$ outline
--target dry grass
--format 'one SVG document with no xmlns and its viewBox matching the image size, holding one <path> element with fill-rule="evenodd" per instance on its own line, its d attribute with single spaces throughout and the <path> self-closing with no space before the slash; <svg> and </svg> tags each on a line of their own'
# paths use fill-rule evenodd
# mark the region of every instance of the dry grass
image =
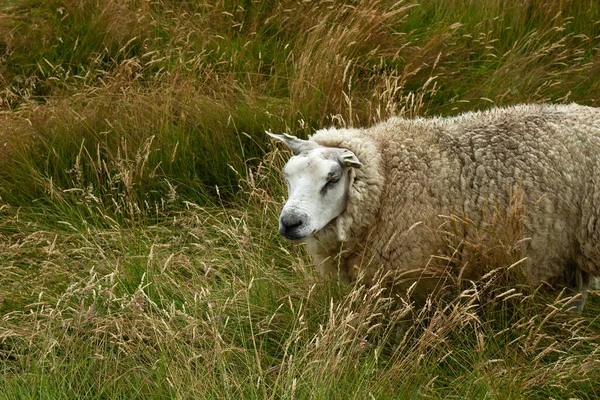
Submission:
<svg viewBox="0 0 600 400">
<path fill-rule="evenodd" d="M 45 396 L 132 397 L 292 397 L 327 398 L 348 396 L 449 398 L 567 396 L 594 398 L 600 360 L 597 319 L 598 293 L 593 292 L 583 315 L 571 312 L 564 293 L 542 294 L 501 278 L 503 271 L 493 270 L 480 280 L 463 280 L 462 288 L 452 295 L 427 301 L 424 307 L 389 298 L 383 285 L 343 287 L 321 281 L 301 250 L 280 242 L 273 228 L 279 208 L 268 175 L 281 168 L 282 155 L 274 152 L 241 184 L 249 205 L 244 209 L 204 208 L 188 202 L 188 210 L 174 213 L 159 225 L 128 227 L 116 224 L 106 229 L 60 221 L 54 228 L 21 220 L 17 209 L 3 208 L 2 284 L 4 314 L 0 322 L 0 356 L 3 360 L 2 385 L 11 396 L 35 397 L 38 392 Z M 487 246 L 477 246 L 473 238 L 472 247 L 489 256 Z"/>
<path fill-rule="evenodd" d="M 511 210 L 490 210 L 490 226 L 476 230 L 466 216 L 448 216 L 445 226 L 454 283 L 448 296 L 428 300 L 424 307 L 388 297 L 382 285 L 346 287 L 320 281 L 302 248 L 283 243 L 274 229 L 283 193 L 278 175 L 284 158 L 279 152 L 268 153 L 264 131 L 292 131 L 303 136 L 324 125 L 364 126 L 396 114 L 409 117 L 457 112 L 520 102 L 551 101 L 599 105 L 600 8 L 592 1 L 486 1 L 466 0 L 417 2 L 253 1 L 10 0 L 0 7 L 0 398 L 462 398 L 598 398 L 599 292 L 592 292 L 582 315 L 570 312 L 566 293 L 548 293 L 526 286 L 517 274 L 521 236 L 518 195 Z"/>
</svg>

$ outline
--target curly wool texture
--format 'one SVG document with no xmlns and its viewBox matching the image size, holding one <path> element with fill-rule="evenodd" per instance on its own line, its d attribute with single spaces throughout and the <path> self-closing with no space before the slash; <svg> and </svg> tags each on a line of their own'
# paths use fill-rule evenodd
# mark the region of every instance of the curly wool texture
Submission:
<svg viewBox="0 0 600 400">
<path fill-rule="evenodd" d="M 442 248 L 440 237 L 432 232 L 442 223 L 442 215 L 466 216 L 476 225 L 485 226 L 485 211 L 491 206 L 506 210 L 510 205 L 512 191 L 516 188 L 521 191 L 526 212 L 523 219 L 523 235 L 527 238 L 525 270 L 532 284 L 560 281 L 568 269 L 578 268 L 592 275 L 600 275 L 600 109 L 573 105 L 523 105 L 465 114 L 450 118 L 392 119 L 367 129 L 327 129 L 316 132 L 310 139 L 323 146 L 347 148 L 355 153 L 364 167 L 355 171 L 345 211 L 308 241 L 308 249 L 323 275 L 339 275 L 342 279 L 352 281 L 362 274 L 369 280 L 378 270 L 397 271 L 418 278 Z"/>
</svg>

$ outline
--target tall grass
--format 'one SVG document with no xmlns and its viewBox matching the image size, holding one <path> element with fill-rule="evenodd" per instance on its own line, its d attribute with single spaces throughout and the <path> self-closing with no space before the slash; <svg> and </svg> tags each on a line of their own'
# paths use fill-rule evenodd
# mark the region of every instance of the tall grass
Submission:
<svg viewBox="0 0 600 400">
<path fill-rule="evenodd" d="M 194 2 L 89 0 L 69 1 L 18 0 L 3 7 L 0 45 L 3 49 L 1 105 L 16 121 L 30 121 L 2 135 L 6 152 L 12 152 L 11 161 L 0 172 L 5 183 L 1 195 L 8 202 L 25 203 L 52 198 L 46 187 L 69 193 L 70 200 L 83 189 L 104 201 L 115 180 L 130 179 L 137 203 L 145 203 L 155 210 L 160 199 L 177 187 L 183 198 L 207 205 L 220 195 L 222 200 L 236 200 L 238 173 L 265 153 L 264 129 L 308 134 L 316 127 L 331 125 L 369 125 L 394 113 L 409 116 L 457 112 L 519 102 L 546 101 L 597 104 L 598 78 L 598 44 L 600 9 L 594 2 L 545 1 L 520 3 L 511 1 L 399 2 L 371 1 L 354 3 L 285 1 L 276 3 L 249 1 Z M 124 172 L 136 158 L 146 152 L 145 171 Z M 79 159 L 82 180 L 76 183 L 68 171 L 73 171 Z M 38 182 L 22 185 L 32 174 Z M 123 210 L 115 206 L 109 212 L 117 215 Z"/>
<path fill-rule="evenodd" d="M 445 234 L 449 247 L 467 258 L 448 261 L 456 269 L 447 296 L 428 300 L 423 308 L 394 298 L 380 285 L 349 287 L 319 279 L 301 247 L 285 243 L 276 235 L 277 215 L 284 194 L 279 173 L 286 157 L 268 144 L 263 131 L 289 131 L 304 137 L 322 126 L 365 126 L 396 114 L 410 117 L 459 112 L 524 102 L 571 102 L 599 105 L 600 6 L 592 1 L 435 0 L 420 2 L 259 1 L 13 0 L 0 4 L 0 398 L 572 398 L 591 399 L 599 396 L 599 293 L 592 291 L 582 315 L 570 311 L 570 294 L 527 287 L 514 272 L 520 261 L 518 195 L 511 210 L 490 210 L 493 230 L 475 231 L 470 242 L 457 242 L 452 230 L 470 227 L 464 216 L 449 216 Z"/>
<path fill-rule="evenodd" d="M 3 220 L 18 232 L 10 232 L 3 226 L 2 258 L 3 316 L 0 322 L 1 389 L 5 398 L 139 397 L 196 398 L 410 398 L 565 397 L 596 398 L 599 375 L 598 298 L 594 291 L 583 314 L 572 313 L 564 293 L 539 293 L 520 286 L 509 287 L 498 278 L 503 271 L 493 271 L 481 281 L 465 281 L 456 295 L 427 302 L 423 308 L 387 297 L 383 285 L 345 287 L 321 282 L 300 248 L 291 248 L 277 238 L 274 228 L 278 209 L 266 174 L 272 173 L 269 164 L 281 165 L 282 156 L 273 152 L 253 178 L 242 183 L 249 205 L 243 209 L 203 208 L 188 202 L 189 209 L 171 213 L 171 219 L 154 226 L 129 228 L 115 224 L 111 227 L 75 226 L 65 221 L 53 228 L 22 221 L 14 210 L 4 209 Z"/>
</svg>

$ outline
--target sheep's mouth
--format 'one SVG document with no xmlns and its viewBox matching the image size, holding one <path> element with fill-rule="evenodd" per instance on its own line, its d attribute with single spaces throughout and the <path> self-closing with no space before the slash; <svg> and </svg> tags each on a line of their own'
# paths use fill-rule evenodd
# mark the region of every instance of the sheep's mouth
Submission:
<svg viewBox="0 0 600 400">
<path fill-rule="evenodd" d="M 304 242 L 311 237 L 316 238 L 316 233 L 317 235 L 318 230 L 315 229 L 310 232 L 311 233 L 305 234 L 301 232 L 279 232 L 281 236 L 291 243 L 296 243 L 296 244 Z"/>
<path fill-rule="evenodd" d="M 287 240 L 294 243 L 299 243 L 305 240 L 312 235 L 314 231 L 310 233 L 306 234 L 302 230 L 296 229 L 290 229 L 283 226 L 280 226 L 279 230 L 279 234 Z"/>
<path fill-rule="evenodd" d="M 295 243 L 299 243 L 303 241 L 308 237 L 303 235 L 292 234 L 286 233 L 288 234 L 281 234 L 284 238 L 290 242 Z"/>
</svg>

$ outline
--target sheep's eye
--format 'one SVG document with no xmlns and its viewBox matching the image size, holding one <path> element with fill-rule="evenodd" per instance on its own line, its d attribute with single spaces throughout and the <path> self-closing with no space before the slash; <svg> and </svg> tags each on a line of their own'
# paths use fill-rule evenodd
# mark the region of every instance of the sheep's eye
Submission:
<svg viewBox="0 0 600 400">
<path fill-rule="evenodd" d="M 328 176 L 326 184 L 325 184 L 321 190 L 321 194 L 323 194 L 323 195 L 327 193 L 328 189 L 332 188 L 339 180 L 340 178 L 339 176 L 331 175 L 329 176 Z"/>
</svg>

